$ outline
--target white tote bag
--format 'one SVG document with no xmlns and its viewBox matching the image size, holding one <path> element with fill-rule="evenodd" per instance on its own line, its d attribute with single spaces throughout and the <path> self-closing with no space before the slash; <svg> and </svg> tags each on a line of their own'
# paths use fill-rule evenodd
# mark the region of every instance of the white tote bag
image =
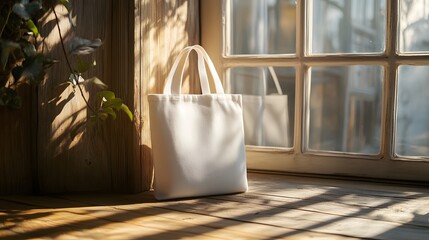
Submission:
<svg viewBox="0 0 429 240">
<path fill-rule="evenodd" d="M 155 175 L 154 186 L 155 196 L 158 200 L 244 192 L 248 189 L 247 182 L 242 109 L 242 96 L 237 94 L 225 94 L 220 79 L 210 58 L 201 46 L 197 45 L 183 49 L 174 63 L 165 83 L 163 94 L 152 94 L 148 95 L 150 116 L 152 147 Z M 181 94 L 181 85 L 184 67 L 192 50 L 198 54 L 198 65 L 202 94 Z M 216 91 L 215 93 L 210 93 L 209 81 L 204 62 L 206 62 L 211 74 Z M 174 77 L 179 64 L 186 55 L 179 78 Z"/>
<path fill-rule="evenodd" d="M 264 146 L 283 147 L 289 147 L 289 125 L 288 102 L 288 97 L 282 91 L 276 73 L 272 67 L 268 67 L 268 69 L 277 89 L 277 94 L 265 95 L 260 96 L 254 95 L 243 95 L 243 107 L 245 136 L 245 143 L 248 145 Z M 266 84 L 264 78 L 264 87 Z"/>
</svg>

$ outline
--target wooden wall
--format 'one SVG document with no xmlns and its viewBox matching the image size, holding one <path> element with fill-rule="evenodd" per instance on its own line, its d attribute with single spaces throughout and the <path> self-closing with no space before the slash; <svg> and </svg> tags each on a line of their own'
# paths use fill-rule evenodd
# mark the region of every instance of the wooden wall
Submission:
<svg viewBox="0 0 429 240">
<path fill-rule="evenodd" d="M 124 115 L 120 114 L 117 120 L 86 128 L 78 132 L 77 136 L 73 137 L 70 133 L 91 114 L 77 88 L 71 85 L 61 86 L 68 79 L 70 72 L 66 63 L 59 40 L 58 29 L 49 27 L 55 16 L 51 13 L 45 20 L 45 47 L 49 53 L 62 61 L 50 69 L 46 80 L 40 88 L 38 98 L 39 102 L 38 141 L 38 172 L 40 192 L 106 191 L 135 191 L 140 189 L 134 185 L 133 177 L 140 172 L 132 170 L 134 163 L 140 161 L 132 153 L 133 145 L 132 141 L 133 125 Z M 93 57 L 97 64 L 85 77 L 96 76 L 105 83 L 132 108 L 134 94 L 133 87 L 132 30 L 132 20 L 130 16 L 132 12 L 132 1 L 113 1 L 97 0 L 89 1 L 79 0 L 73 2 L 73 17 L 77 26 L 76 31 L 71 31 L 70 23 L 65 16 L 66 12 L 62 6 L 56 7 L 56 12 L 61 16 L 60 27 L 66 41 L 75 36 L 90 39 L 101 38 L 103 42 L 102 46 Z M 99 89 L 88 84 L 82 84 L 86 97 L 95 108 L 96 104 L 95 94 Z"/>
<path fill-rule="evenodd" d="M 21 110 L 13 110 L 4 108 L 0 108 L 0 193 L 28 193 L 32 191 L 32 154 L 35 149 L 33 136 L 36 134 L 36 125 L 33 120 L 36 116 L 33 115 L 31 97 L 33 91 L 30 87 L 20 88 L 19 92 L 22 97 L 23 105 Z"/>
<path fill-rule="evenodd" d="M 122 1 L 110 0 L 73 0 L 73 15 L 77 25 L 76 35 L 89 39 L 102 38 L 103 45 L 94 56 L 97 65 L 88 76 L 97 76 L 126 103 L 135 114 L 135 122 L 130 122 L 124 114 L 119 114 L 117 120 L 83 130 L 74 138 L 69 132 L 90 115 L 80 94 L 71 86 L 60 85 L 69 78 L 69 72 L 61 50 L 58 32 L 52 23 L 53 15 L 48 15 L 44 20 L 43 36 L 46 36 L 43 50 L 62 62 L 49 69 L 46 79 L 38 89 L 37 94 L 27 94 L 33 101 L 33 113 L 30 103 L 23 111 L 11 114 L 5 110 L 0 110 L 0 121 L 5 128 L 0 135 L 0 194 L 38 192 L 42 193 L 88 191 L 117 192 L 139 192 L 150 188 L 152 179 L 152 171 L 148 109 L 146 97 L 149 92 L 159 92 L 169 67 L 177 54 L 183 47 L 199 42 L 198 9 L 198 0 L 126 0 Z M 61 19 L 60 27 L 65 38 L 69 39 L 74 35 L 65 16 L 65 9 L 59 6 L 56 10 Z M 85 95 L 92 104 L 95 100 L 93 93 L 97 91 L 96 87 L 84 85 Z M 186 82 L 187 89 L 195 88 L 194 82 Z"/>
</svg>

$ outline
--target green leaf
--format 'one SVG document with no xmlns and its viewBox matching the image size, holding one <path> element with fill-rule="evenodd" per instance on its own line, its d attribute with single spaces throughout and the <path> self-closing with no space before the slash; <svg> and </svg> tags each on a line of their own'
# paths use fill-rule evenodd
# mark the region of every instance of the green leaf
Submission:
<svg viewBox="0 0 429 240">
<path fill-rule="evenodd" d="M 122 104 L 120 108 L 122 111 L 126 113 L 130 120 L 131 121 L 133 121 L 133 115 L 131 111 L 129 109 L 127 105 L 123 104 Z"/>
<path fill-rule="evenodd" d="M 98 98 L 101 100 L 103 100 L 103 97 L 106 101 L 108 100 L 115 99 L 115 93 L 111 91 L 105 90 L 106 91 L 101 91 L 97 93 Z"/>
<path fill-rule="evenodd" d="M 112 116 L 113 119 L 116 119 L 116 115 L 117 116 L 114 110 L 112 109 L 114 108 L 108 107 L 106 108 L 102 108 L 102 110 L 100 111 L 107 113 Z"/>
<path fill-rule="evenodd" d="M 79 73 L 83 73 L 89 70 L 89 69 L 92 65 L 92 64 L 88 62 L 83 60 L 78 56 L 76 58 L 77 72 Z"/>
<path fill-rule="evenodd" d="M 0 64 L 1 70 L 5 70 L 9 59 L 10 53 L 14 50 L 20 48 L 20 46 L 18 43 L 10 41 L 4 40 L 0 40 Z"/>
<path fill-rule="evenodd" d="M 118 111 L 119 111 L 123 103 L 122 99 L 118 98 L 113 98 L 115 99 L 109 99 L 105 102 L 103 104 L 103 108 L 111 107 Z"/>
<path fill-rule="evenodd" d="M 109 115 L 107 114 L 109 113 L 102 112 L 98 112 L 97 115 L 99 119 L 103 120 L 103 121 L 107 119 Z"/>
<path fill-rule="evenodd" d="M 26 21 L 26 25 L 28 28 L 28 29 L 32 31 L 35 37 L 37 37 L 39 34 L 39 32 L 36 26 L 32 20 L 30 19 Z"/>
</svg>

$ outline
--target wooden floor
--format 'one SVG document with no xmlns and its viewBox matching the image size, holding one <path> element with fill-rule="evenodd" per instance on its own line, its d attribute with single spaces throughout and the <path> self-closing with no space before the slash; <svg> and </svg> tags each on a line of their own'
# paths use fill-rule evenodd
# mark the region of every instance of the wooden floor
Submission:
<svg viewBox="0 0 429 240">
<path fill-rule="evenodd" d="M 233 239 L 393 239 L 429 239 L 429 189 L 423 187 L 350 181 L 261 174 L 249 174 L 250 191 L 244 194 L 161 202 L 155 201 L 151 192 L 134 195 L 93 195 L 83 194 L 43 196 L 0 196 L 0 240 L 9 239 Z"/>
</svg>

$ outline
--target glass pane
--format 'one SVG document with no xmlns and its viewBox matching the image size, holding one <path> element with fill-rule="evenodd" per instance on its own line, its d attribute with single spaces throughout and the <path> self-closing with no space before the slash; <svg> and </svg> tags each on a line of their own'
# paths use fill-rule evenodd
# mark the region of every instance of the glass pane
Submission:
<svg viewBox="0 0 429 240">
<path fill-rule="evenodd" d="M 401 53 L 422 52 L 429 53 L 429 0 L 400 0 L 399 11 L 399 52 Z"/>
<path fill-rule="evenodd" d="M 311 0 L 309 6 L 309 13 L 307 16 L 312 20 L 307 20 L 310 34 L 309 42 L 309 54 L 354 53 L 380 53 L 384 51 L 385 47 L 386 25 L 386 0 Z"/>
<path fill-rule="evenodd" d="M 309 115 L 308 149 L 313 150 L 332 151 L 356 153 L 371 154 L 378 154 L 380 150 L 380 137 L 382 102 L 382 84 L 383 74 L 382 67 L 378 66 L 359 66 L 331 67 L 312 67 L 310 70 L 310 92 Z"/>
<path fill-rule="evenodd" d="M 429 87 L 429 66 L 400 66 L 398 76 L 396 124 L 395 139 L 395 154 L 402 156 L 424 156 L 429 157 Z"/>
<path fill-rule="evenodd" d="M 230 12 L 228 20 L 227 18 L 229 32 L 226 33 L 229 37 L 227 44 L 227 54 L 288 54 L 295 53 L 296 31 L 296 0 L 228 0 Z"/>
<path fill-rule="evenodd" d="M 243 111 L 245 134 L 245 140 L 247 145 L 279 147 L 293 147 L 293 134 L 295 103 L 295 69 L 292 67 L 238 67 L 229 69 L 228 85 L 229 92 L 234 93 L 238 93 L 243 95 Z"/>
</svg>

